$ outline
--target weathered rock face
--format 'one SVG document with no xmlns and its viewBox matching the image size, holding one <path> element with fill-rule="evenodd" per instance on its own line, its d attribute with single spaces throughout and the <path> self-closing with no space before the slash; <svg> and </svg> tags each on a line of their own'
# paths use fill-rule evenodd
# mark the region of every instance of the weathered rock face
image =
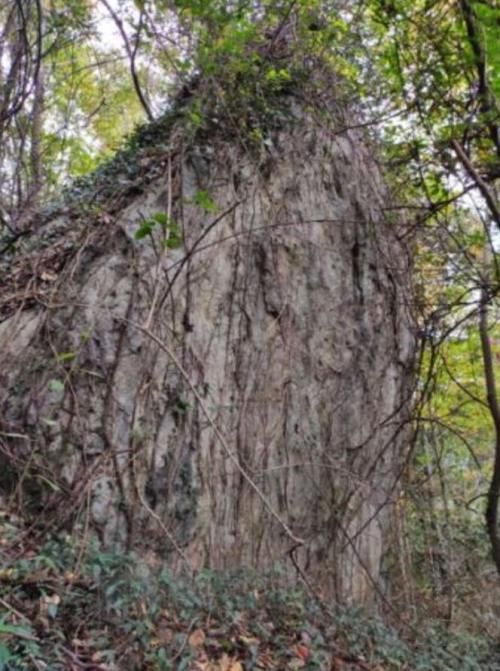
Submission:
<svg viewBox="0 0 500 671">
<path fill-rule="evenodd" d="M 323 591 L 340 599 L 364 602 L 372 598 L 378 582 L 386 528 L 406 450 L 414 339 L 407 298 L 409 268 L 406 250 L 398 240 L 397 224 L 385 221 L 386 193 L 361 135 L 351 130 L 335 134 L 301 114 L 300 124 L 276 134 L 258 159 L 229 142 L 209 142 L 186 151 L 174 140 L 162 154 L 160 175 L 124 208 L 112 214 L 72 221 L 64 214 L 41 229 L 36 248 L 11 267 L 14 278 L 30 272 L 3 301 L 14 307 L 0 325 L 2 439 L 12 475 L 25 463 L 24 501 L 47 517 L 54 510 L 60 523 L 92 526 L 106 544 L 156 550 L 173 565 L 187 561 L 194 567 L 266 566 L 281 559 L 294 570 L 288 554 Z M 182 233 L 182 244 L 162 244 L 161 225 L 140 242 L 133 237 L 142 222 L 159 212 L 168 213 L 170 235 Z M 7 491 L 14 481 L 0 478 L 0 485 Z"/>
</svg>

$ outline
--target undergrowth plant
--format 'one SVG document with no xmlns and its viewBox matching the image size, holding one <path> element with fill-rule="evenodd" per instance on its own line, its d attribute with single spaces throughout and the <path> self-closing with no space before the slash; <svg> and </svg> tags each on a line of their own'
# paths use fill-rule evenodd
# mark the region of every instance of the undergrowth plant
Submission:
<svg viewBox="0 0 500 671">
<path fill-rule="evenodd" d="M 318 603 L 300 584 L 290 585 L 279 565 L 264 573 L 243 569 L 222 572 L 206 569 L 193 576 L 174 575 L 167 566 L 149 564 L 135 554 L 105 551 L 96 539 L 89 539 L 85 547 L 77 546 L 68 534 L 57 535 L 35 548 L 16 526 L 3 517 L 0 559 L 0 579 L 2 586 L 0 625 L 0 671 L 43 669 L 93 668 L 101 670 L 173 671 L 235 669 L 300 669 L 322 671 L 352 663 L 355 669 L 426 671 L 492 671 L 499 668 L 500 658 L 491 639 L 453 634 L 432 621 L 417 630 L 390 628 L 379 619 L 355 609 L 342 609 Z"/>
</svg>

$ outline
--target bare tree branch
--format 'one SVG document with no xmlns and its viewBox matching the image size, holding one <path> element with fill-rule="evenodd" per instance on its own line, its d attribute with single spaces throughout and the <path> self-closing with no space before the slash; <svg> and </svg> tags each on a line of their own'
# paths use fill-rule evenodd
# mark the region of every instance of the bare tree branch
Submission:
<svg viewBox="0 0 500 671">
<path fill-rule="evenodd" d="M 107 0 L 100 0 L 107 10 L 119 31 L 123 41 L 125 49 L 128 55 L 131 75 L 134 87 L 139 100 L 149 120 L 153 121 L 154 117 L 142 89 L 136 67 L 136 59 L 140 38 L 140 34 L 143 23 L 143 11 L 141 11 L 134 46 L 132 47 L 128 36 L 125 30 L 123 23 L 121 19 L 111 6 Z"/>
<path fill-rule="evenodd" d="M 451 142 L 453 148 L 458 158 L 467 172 L 474 182 L 486 202 L 491 215 L 498 227 L 500 228 L 500 208 L 493 193 L 489 187 L 484 181 L 474 167 L 471 161 L 458 141 L 454 139 Z"/>
</svg>

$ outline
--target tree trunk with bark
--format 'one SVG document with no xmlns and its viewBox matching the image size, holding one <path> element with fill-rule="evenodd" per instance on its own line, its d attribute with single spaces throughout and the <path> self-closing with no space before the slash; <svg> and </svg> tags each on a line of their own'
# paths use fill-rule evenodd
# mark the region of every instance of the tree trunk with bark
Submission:
<svg viewBox="0 0 500 671">
<path fill-rule="evenodd" d="M 187 140 L 183 119 L 150 127 L 148 142 L 135 152 L 121 155 L 98 175 L 91 196 L 74 189 L 72 200 L 37 226 L 3 267 L 0 334 L 1 491 L 47 530 L 66 528 L 83 536 L 93 530 L 107 547 L 132 548 L 178 567 L 266 567 L 280 561 L 341 601 L 367 603 L 379 589 L 387 528 L 409 446 L 408 426 L 415 341 L 409 303 L 409 260 L 398 223 L 384 216 L 390 202 L 371 148 L 361 131 L 347 129 L 339 112 L 335 130 L 294 102 L 291 121 L 272 131 L 260 147 L 249 150 L 243 142 L 216 134 Z"/>
</svg>

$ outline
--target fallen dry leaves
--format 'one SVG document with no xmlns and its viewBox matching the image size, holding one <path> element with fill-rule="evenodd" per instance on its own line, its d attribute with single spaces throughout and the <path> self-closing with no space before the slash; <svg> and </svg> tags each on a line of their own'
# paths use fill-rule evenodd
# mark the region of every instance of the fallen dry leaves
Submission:
<svg viewBox="0 0 500 671">
<path fill-rule="evenodd" d="M 211 661 L 207 659 L 202 659 L 195 661 L 191 671 L 245 671 L 241 662 L 224 653 L 220 659 L 216 661 Z"/>
<path fill-rule="evenodd" d="M 196 629 L 189 635 L 188 642 L 189 646 L 193 649 L 197 649 L 201 648 L 204 644 L 206 637 L 204 631 L 201 629 Z"/>
</svg>

